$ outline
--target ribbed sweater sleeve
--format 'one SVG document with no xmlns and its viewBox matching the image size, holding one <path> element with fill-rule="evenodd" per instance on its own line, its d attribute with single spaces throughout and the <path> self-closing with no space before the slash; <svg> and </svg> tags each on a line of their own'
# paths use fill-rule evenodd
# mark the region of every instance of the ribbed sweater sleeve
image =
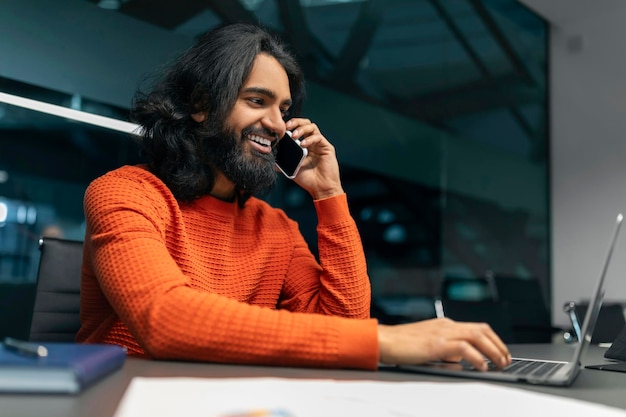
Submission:
<svg viewBox="0 0 626 417">
<path fill-rule="evenodd" d="M 81 327 L 77 341 L 113 343 L 128 347 L 131 354 L 155 358 L 220 362 L 375 369 L 378 361 L 377 322 L 369 318 L 369 287 L 364 256 L 356 227 L 348 212 L 345 195 L 316 202 L 321 266 L 315 261 L 297 227 L 285 214 L 256 199 L 249 200 L 244 208 L 208 197 L 189 204 L 177 202 L 164 184 L 141 167 L 124 167 L 95 180 L 85 193 L 85 212 L 87 224 L 81 293 Z"/>
<path fill-rule="evenodd" d="M 368 318 L 370 306 L 370 287 L 363 250 L 355 222 L 349 215 L 346 194 L 333 198 L 314 201 L 318 217 L 317 233 L 321 267 L 316 265 L 304 240 L 294 231 L 297 241 L 296 249 L 287 276 L 299 278 L 286 280 L 281 307 L 294 311 L 306 311 L 355 318 Z"/>
</svg>

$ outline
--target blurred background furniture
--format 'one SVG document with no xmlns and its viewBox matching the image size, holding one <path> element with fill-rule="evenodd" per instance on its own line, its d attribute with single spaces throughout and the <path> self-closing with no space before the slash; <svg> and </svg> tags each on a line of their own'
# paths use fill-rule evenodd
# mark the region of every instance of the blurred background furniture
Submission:
<svg viewBox="0 0 626 417">
<path fill-rule="evenodd" d="M 622 329 L 626 326 L 626 322 L 623 304 L 618 302 L 604 303 L 600 309 L 592 337 L 592 343 L 596 344 L 607 343 L 612 343 Z M 564 304 L 563 309 L 570 319 L 573 328 L 565 336 L 566 342 L 572 342 L 580 340 L 581 336 L 581 331 L 588 306 L 588 301 L 584 301 L 578 302 L 570 301 Z"/>
<path fill-rule="evenodd" d="M 453 319 L 461 321 L 482 321 L 490 324 L 506 343 L 537 343 L 550 342 L 554 334 L 560 330 L 552 326 L 550 313 L 538 280 L 489 274 L 484 277 L 466 278 L 446 277 L 442 283 L 440 303 L 443 312 L 438 312 L 438 316 L 444 315 Z"/>
<path fill-rule="evenodd" d="M 83 247 L 83 242 L 71 240 L 44 237 L 40 239 L 39 244 L 41 255 L 37 277 L 37 282 L 30 331 L 28 339 L 34 341 L 67 342 L 74 342 L 75 335 L 80 326 L 79 314 L 80 300 L 80 283 Z"/>
</svg>

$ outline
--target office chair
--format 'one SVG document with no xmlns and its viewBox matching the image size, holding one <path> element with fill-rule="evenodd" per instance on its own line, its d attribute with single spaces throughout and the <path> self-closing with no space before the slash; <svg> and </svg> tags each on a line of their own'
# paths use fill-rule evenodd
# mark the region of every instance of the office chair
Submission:
<svg viewBox="0 0 626 417">
<path fill-rule="evenodd" d="M 75 335 L 80 326 L 79 314 L 80 296 L 80 283 L 83 247 L 83 242 L 48 237 L 44 237 L 39 240 L 39 247 L 41 254 L 38 271 L 34 305 L 29 335 L 29 340 L 45 342 L 74 342 Z"/>
<path fill-rule="evenodd" d="M 560 330 L 552 326 L 550 312 L 544 298 L 539 281 L 533 278 L 528 279 L 516 277 L 496 275 L 494 279 L 497 300 L 507 303 L 510 311 L 511 322 L 517 343 L 547 343 L 551 342 L 553 335 Z"/>
</svg>

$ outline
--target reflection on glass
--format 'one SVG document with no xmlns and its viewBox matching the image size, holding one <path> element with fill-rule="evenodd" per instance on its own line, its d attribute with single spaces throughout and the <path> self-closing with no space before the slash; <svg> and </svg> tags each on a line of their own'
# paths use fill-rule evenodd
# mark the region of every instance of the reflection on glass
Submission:
<svg viewBox="0 0 626 417">
<path fill-rule="evenodd" d="M 2 175 L 0 183 L 0 283 L 31 283 L 35 281 L 39 256 L 38 241 L 41 236 L 59 237 L 82 240 L 84 235 L 84 219 L 82 209 L 82 199 L 85 188 L 92 179 L 119 165 L 138 161 L 138 149 L 129 134 L 72 120 L 6 103 L 0 103 L 3 116 L 0 120 L 0 171 Z"/>
</svg>

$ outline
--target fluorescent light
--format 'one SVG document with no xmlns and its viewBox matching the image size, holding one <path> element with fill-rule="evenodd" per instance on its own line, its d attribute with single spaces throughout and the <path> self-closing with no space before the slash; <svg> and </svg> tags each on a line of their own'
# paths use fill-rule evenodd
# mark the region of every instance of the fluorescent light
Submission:
<svg viewBox="0 0 626 417">
<path fill-rule="evenodd" d="M 140 127 L 136 124 L 120 120 L 68 108 L 22 97 L 0 92 L 0 102 L 2 102 L 29 109 L 94 125 L 126 133 L 138 134 Z"/>
</svg>

